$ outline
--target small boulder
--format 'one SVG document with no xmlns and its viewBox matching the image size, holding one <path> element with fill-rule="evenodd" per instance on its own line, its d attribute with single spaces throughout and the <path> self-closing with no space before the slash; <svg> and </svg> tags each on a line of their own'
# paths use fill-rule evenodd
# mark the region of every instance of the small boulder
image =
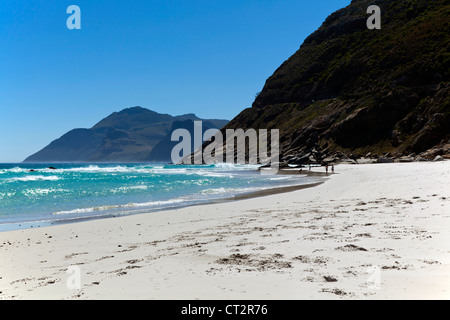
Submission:
<svg viewBox="0 0 450 320">
<path fill-rule="evenodd" d="M 340 163 L 345 164 L 357 164 L 357 161 L 352 159 L 346 158 L 347 159 L 342 159 L 338 162 Z"/>
<path fill-rule="evenodd" d="M 394 159 L 387 157 L 381 157 L 377 159 L 377 163 L 393 163 L 394 161 Z"/>
<path fill-rule="evenodd" d="M 405 162 L 412 162 L 414 161 L 414 157 L 408 156 L 403 156 L 399 158 L 398 157 L 398 162 L 404 163 Z"/>
</svg>

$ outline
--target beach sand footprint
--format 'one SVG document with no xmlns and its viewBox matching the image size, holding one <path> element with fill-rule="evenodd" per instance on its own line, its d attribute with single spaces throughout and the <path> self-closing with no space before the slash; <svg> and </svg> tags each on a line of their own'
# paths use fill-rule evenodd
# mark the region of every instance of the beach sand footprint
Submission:
<svg viewBox="0 0 450 320">
<path fill-rule="evenodd" d="M 362 247 L 361 247 L 351 244 L 343 246 L 340 247 L 337 247 L 336 250 L 347 252 L 360 251 L 368 251 L 368 250 Z"/>
<path fill-rule="evenodd" d="M 292 268 L 292 262 L 284 260 L 280 260 L 285 257 L 281 254 L 276 253 L 271 255 L 242 254 L 237 253 L 233 254 L 226 258 L 221 258 L 215 261 L 216 263 L 229 266 L 239 271 L 256 271 L 279 270 Z"/>
</svg>

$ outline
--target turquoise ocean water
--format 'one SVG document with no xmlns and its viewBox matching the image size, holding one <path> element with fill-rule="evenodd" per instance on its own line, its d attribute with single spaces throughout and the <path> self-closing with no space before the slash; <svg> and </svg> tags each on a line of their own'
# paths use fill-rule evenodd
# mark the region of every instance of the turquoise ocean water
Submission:
<svg viewBox="0 0 450 320">
<path fill-rule="evenodd" d="M 207 166 L 188 166 L 156 164 L 0 164 L 0 231 L 41 226 L 74 221 L 85 218 L 98 218 L 140 213 L 207 202 L 213 200 L 229 198 L 241 194 L 271 188 L 312 183 L 317 182 L 320 178 L 284 175 L 261 175 L 254 166 L 219 164 Z M 52 165 L 57 170 L 49 169 Z"/>
</svg>

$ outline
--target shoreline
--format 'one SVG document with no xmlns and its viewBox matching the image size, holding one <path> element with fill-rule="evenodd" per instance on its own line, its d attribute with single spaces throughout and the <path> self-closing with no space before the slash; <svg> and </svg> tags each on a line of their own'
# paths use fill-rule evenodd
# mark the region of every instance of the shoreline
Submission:
<svg viewBox="0 0 450 320">
<path fill-rule="evenodd" d="M 150 208 L 139 210 L 145 212 L 123 213 L 110 213 L 81 217 L 73 217 L 57 219 L 39 220 L 26 221 L 6 223 L 0 223 L 0 233 L 10 231 L 32 229 L 83 222 L 87 221 L 108 219 L 136 215 L 161 212 L 195 206 L 220 203 L 255 198 L 269 195 L 295 191 L 316 186 L 326 182 L 318 182 L 303 184 L 285 186 L 269 187 L 261 190 L 239 193 L 235 195 L 222 198 L 201 200 L 197 202 L 184 204 L 177 206 L 170 206 L 152 209 Z M 331 176 L 331 173 L 329 174 L 313 171 L 298 172 L 298 169 L 280 169 L 275 175 L 293 175 L 322 176 L 326 177 Z"/>
<path fill-rule="evenodd" d="M 312 188 L 235 201 L 195 206 L 161 212 L 127 216 L 40 228 L 0 232 L 0 299 L 279 299 L 450 299 L 450 212 L 449 208 L 450 162 L 435 163 L 340 165 L 332 179 Z M 78 266 L 81 271 L 81 289 L 72 289 L 67 286 L 69 267 Z"/>
<path fill-rule="evenodd" d="M 0 233 L 5 232 L 32 229 L 43 228 L 61 225 L 78 223 L 98 220 L 118 218 L 136 215 L 140 215 L 152 213 L 162 213 L 166 211 L 176 210 L 186 208 L 198 206 L 224 203 L 261 197 L 291 192 L 304 189 L 318 186 L 326 182 L 325 181 L 321 182 L 297 185 L 270 188 L 261 190 L 244 193 L 230 197 L 206 200 L 202 202 L 182 205 L 174 207 L 157 208 L 153 210 L 146 209 L 146 212 L 123 214 L 104 214 L 96 216 L 68 218 L 56 220 L 47 220 L 45 221 L 41 220 L 13 223 L 0 224 Z"/>
</svg>

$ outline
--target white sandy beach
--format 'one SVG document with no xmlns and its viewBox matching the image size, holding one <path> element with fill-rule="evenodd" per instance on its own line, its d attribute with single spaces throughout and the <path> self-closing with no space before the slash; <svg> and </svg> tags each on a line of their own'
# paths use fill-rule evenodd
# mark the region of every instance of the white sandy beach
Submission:
<svg viewBox="0 0 450 320">
<path fill-rule="evenodd" d="M 337 165 L 335 174 L 322 185 L 298 191 L 224 203 L 197 206 L 168 211 L 92 221 L 41 228 L 0 233 L 0 299 L 450 299 L 450 161 L 441 162 L 356 165 Z M 81 289 L 68 288 L 67 281 L 71 275 L 66 271 L 73 266 L 79 267 Z"/>
</svg>

